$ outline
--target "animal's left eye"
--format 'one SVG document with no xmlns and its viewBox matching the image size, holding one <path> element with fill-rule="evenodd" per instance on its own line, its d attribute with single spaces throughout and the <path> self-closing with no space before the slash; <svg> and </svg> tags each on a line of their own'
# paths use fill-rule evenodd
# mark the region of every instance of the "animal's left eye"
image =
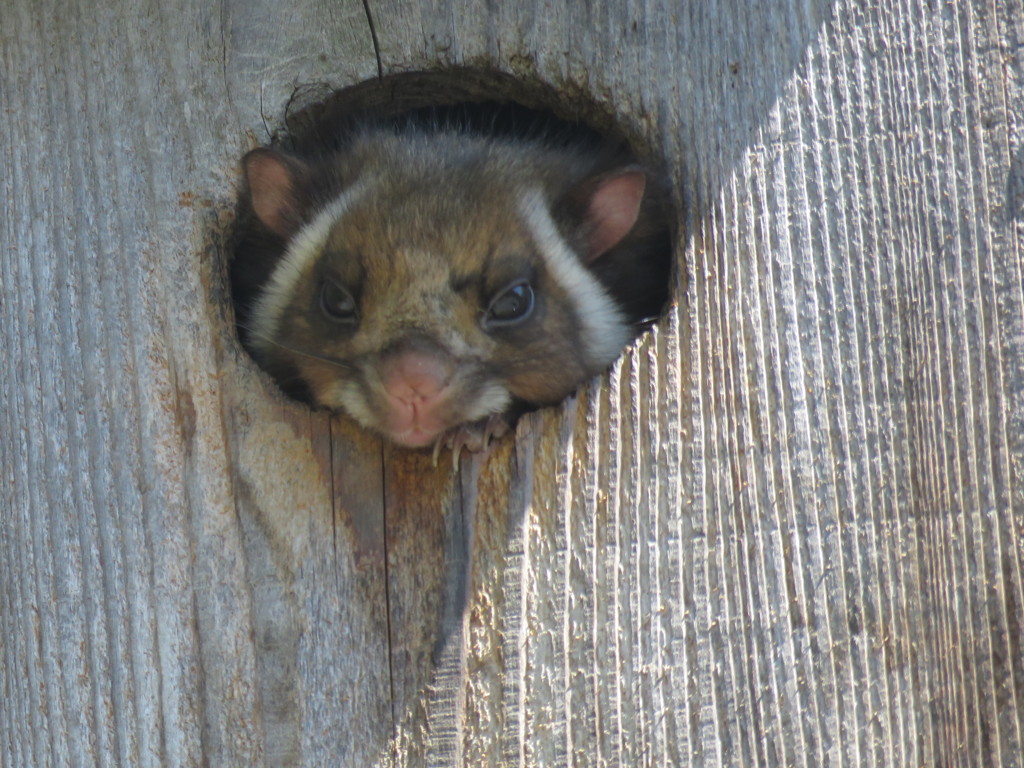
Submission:
<svg viewBox="0 0 1024 768">
<path fill-rule="evenodd" d="M 521 281 L 511 285 L 497 294 L 488 307 L 484 320 L 485 326 L 501 326 L 514 324 L 523 321 L 531 314 L 534 307 L 534 291 L 528 281 Z"/>
</svg>

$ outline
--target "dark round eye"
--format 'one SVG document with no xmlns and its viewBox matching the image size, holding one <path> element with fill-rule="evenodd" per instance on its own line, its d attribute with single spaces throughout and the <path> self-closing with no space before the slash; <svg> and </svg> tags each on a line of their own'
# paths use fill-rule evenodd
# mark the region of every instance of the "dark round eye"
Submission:
<svg viewBox="0 0 1024 768">
<path fill-rule="evenodd" d="M 496 326 L 513 324 L 525 320 L 532 312 L 534 305 L 534 291 L 528 282 L 523 281 L 514 284 L 497 294 L 488 307 L 485 317 L 485 324 Z"/>
<path fill-rule="evenodd" d="M 357 310 L 355 300 L 348 291 L 330 280 L 326 280 L 322 285 L 320 295 L 320 305 L 323 312 L 329 319 L 338 322 L 355 322 Z"/>
</svg>

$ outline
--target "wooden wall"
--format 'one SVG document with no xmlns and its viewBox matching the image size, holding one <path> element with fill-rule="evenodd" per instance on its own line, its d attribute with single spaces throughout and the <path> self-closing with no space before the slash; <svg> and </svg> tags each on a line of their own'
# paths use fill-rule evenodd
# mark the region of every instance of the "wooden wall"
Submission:
<svg viewBox="0 0 1024 768">
<path fill-rule="evenodd" d="M 458 0 L 369 0 L 379 51 L 358 0 L 70 2 L 8 0 L 0 6 L 0 758 L 4 766 L 484 766 L 1021 766 L 1024 749 L 1024 9 L 1020 0 L 775 2 L 649 0 L 505 3 Z M 655 331 L 565 406 L 531 416 L 489 456 L 452 465 L 390 448 L 346 423 L 284 401 L 240 349 L 232 327 L 225 268 L 240 154 L 278 129 L 295 86 L 317 82 L 339 88 L 377 75 L 387 73 L 457 65 L 498 70 L 596 100 L 668 158 L 681 229 L 677 301 Z"/>
</svg>

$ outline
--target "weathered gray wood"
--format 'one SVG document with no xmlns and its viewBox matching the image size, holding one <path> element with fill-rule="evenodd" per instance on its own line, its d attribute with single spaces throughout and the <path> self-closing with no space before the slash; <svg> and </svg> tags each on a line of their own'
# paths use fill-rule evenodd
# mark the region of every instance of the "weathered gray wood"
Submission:
<svg viewBox="0 0 1024 768">
<path fill-rule="evenodd" d="M 681 234 L 678 302 L 655 331 L 563 408 L 532 415 L 488 457 L 452 467 L 391 449 L 346 423 L 285 402 L 237 346 L 227 305 L 225 259 L 240 153 L 278 127 L 295 85 L 321 81 L 338 87 L 376 76 L 377 61 L 362 2 L 65 4 L 18 0 L 0 6 L 0 234 L 0 462 L 0 765 L 169 765 L 744 765 L 1021 766 L 1024 747 L 1024 216 L 1024 6 L 1005 0 L 933 4 L 897 2 L 554 4 L 370 1 L 385 73 L 461 63 L 496 68 L 613 105 L 627 128 L 663 153 L 677 193 Z"/>
</svg>

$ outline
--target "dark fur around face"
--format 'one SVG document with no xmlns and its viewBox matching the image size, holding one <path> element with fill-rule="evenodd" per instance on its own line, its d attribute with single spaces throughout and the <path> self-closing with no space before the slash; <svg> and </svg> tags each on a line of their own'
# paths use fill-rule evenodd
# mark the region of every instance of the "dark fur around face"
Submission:
<svg viewBox="0 0 1024 768">
<path fill-rule="evenodd" d="M 669 237 L 660 185 L 628 156 L 594 147 L 550 146 L 540 139 L 518 140 L 407 128 L 358 130 L 335 151 L 297 155 L 258 149 L 243 160 L 247 179 L 231 276 L 243 339 L 259 361 L 289 393 L 316 405 L 344 409 L 366 426 L 387 433 L 387 372 L 393 360 L 412 348 L 435 363 L 447 391 L 437 411 L 451 427 L 509 408 L 516 401 L 539 405 L 557 402 L 609 364 L 647 319 L 658 314 L 667 298 Z M 511 287 L 526 284 L 532 296 L 531 311 L 512 322 L 495 322 L 491 308 Z M 326 284 L 354 310 L 340 319 L 321 305 Z"/>
</svg>

